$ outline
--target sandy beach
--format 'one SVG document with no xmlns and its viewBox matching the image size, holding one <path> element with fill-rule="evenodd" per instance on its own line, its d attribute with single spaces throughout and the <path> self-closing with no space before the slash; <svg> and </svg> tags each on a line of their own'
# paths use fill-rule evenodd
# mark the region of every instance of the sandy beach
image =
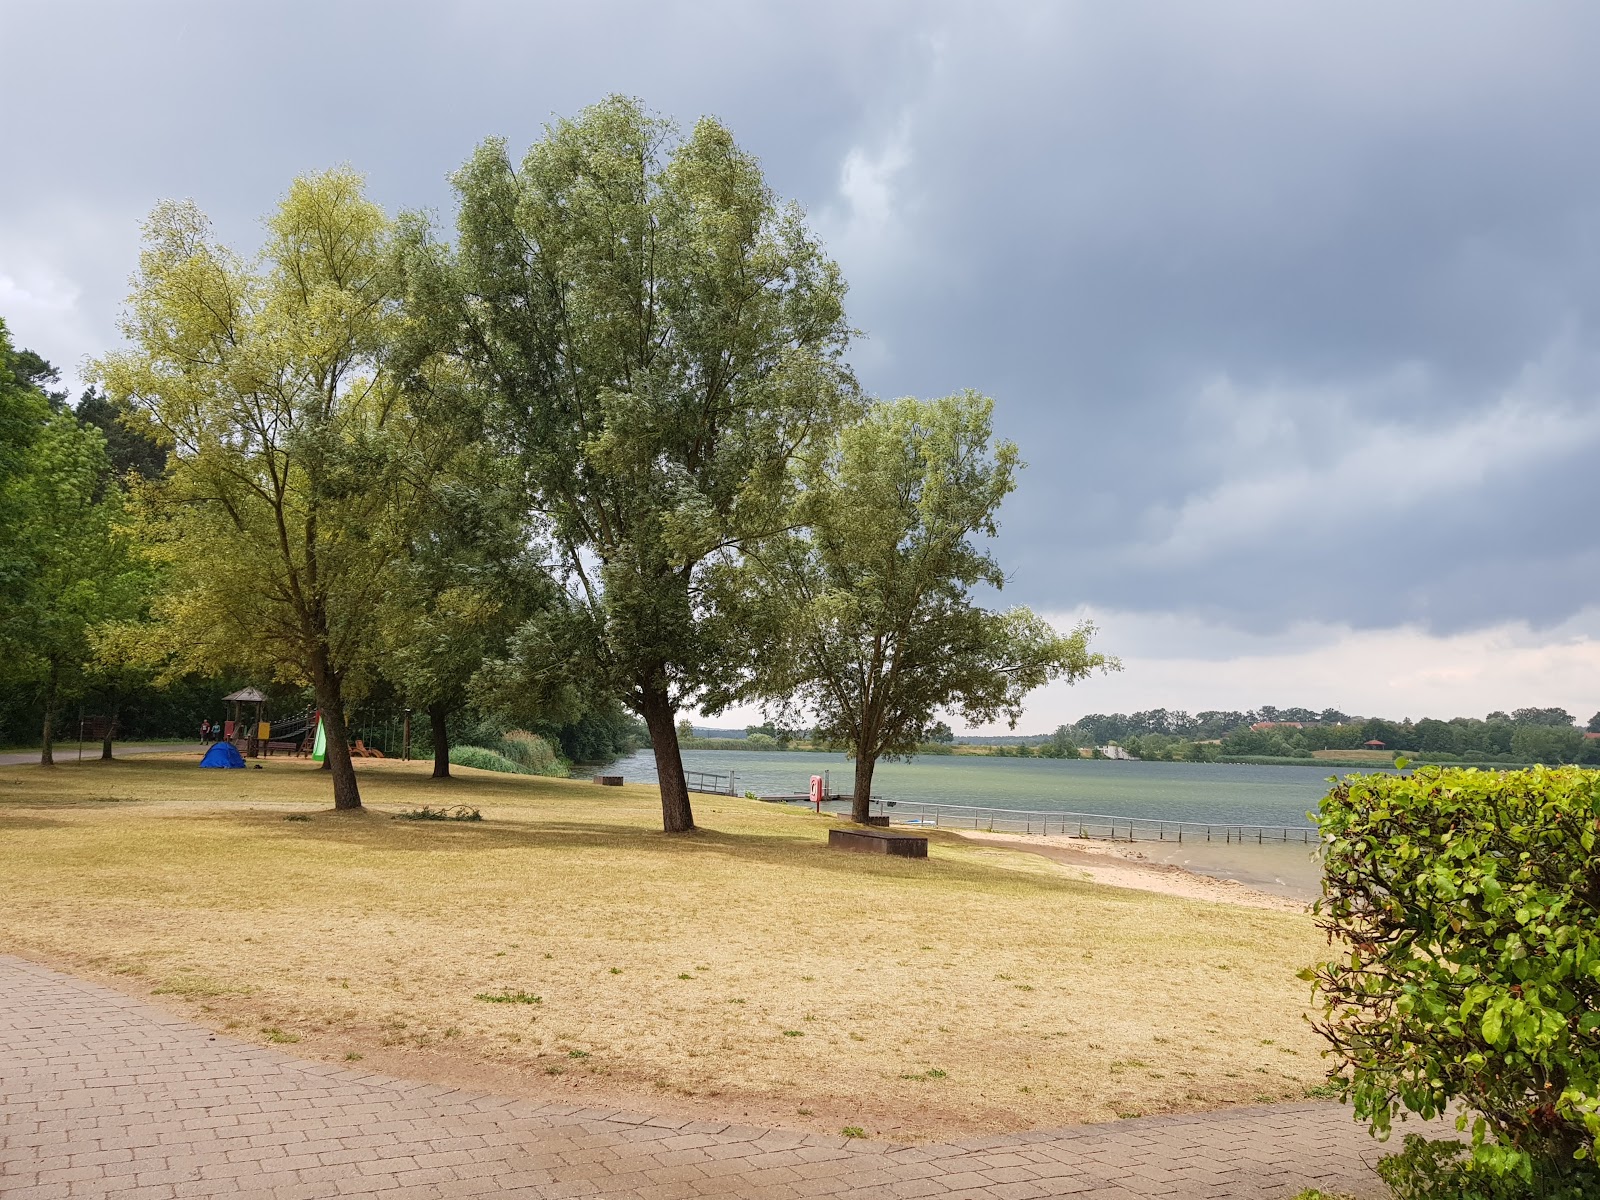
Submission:
<svg viewBox="0 0 1600 1200">
<path fill-rule="evenodd" d="M 1310 906 L 1304 901 L 1261 891 L 1232 880 L 1215 878 L 1166 863 L 1151 861 L 1136 847 L 1117 843 L 1058 835 L 1023 835 L 961 830 L 960 837 L 1041 855 L 1098 884 L 1156 892 L 1167 895 L 1290 912 L 1304 912 Z"/>
</svg>

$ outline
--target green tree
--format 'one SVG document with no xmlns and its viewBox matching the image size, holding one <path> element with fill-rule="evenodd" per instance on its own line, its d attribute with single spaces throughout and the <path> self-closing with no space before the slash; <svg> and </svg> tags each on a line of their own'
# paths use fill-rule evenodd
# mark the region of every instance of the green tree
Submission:
<svg viewBox="0 0 1600 1200">
<path fill-rule="evenodd" d="M 91 682 L 97 628 L 132 616 L 143 599 L 147 577 L 119 525 L 122 493 L 104 488 L 107 469 L 103 438 L 96 430 L 82 426 L 68 410 L 53 411 L 30 449 L 29 464 L 10 513 L 20 517 L 22 558 L 27 574 L 20 601 L 11 621 L 15 656 L 11 671 L 36 687 L 42 712 L 41 763 L 50 765 L 65 703 L 82 695 Z"/>
<path fill-rule="evenodd" d="M 1053 733 L 1048 744 L 1052 757 L 1064 759 L 1075 759 L 1080 757 L 1080 747 L 1071 727 L 1066 725 L 1059 725 Z"/>
<path fill-rule="evenodd" d="M 674 726 L 675 713 L 719 680 L 734 632 L 706 608 L 703 575 L 751 540 L 788 525 L 789 462 L 818 432 L 826 432 L 853 403 L 854 385 L 840 358 L 848 339 L 841 277 L 793 208 L 780 206 L 755 162 L 714 119 L 701 119 L 687 137 L 631 100 L 615 97 L 550 127 L 517 168 L 498 139 L 485 142 L 454 178 L 460 202 L 455 253 L 435 245 L 419 221 L 410 230 L 410 310 L 425 317 L 494 397 L 498 438 L 525 471 L 530 507 L 546 516 L 586 616 L 563 627 L 585 643 L 567 659 L 645 719 L 655 751 L 665 830 L 688 831 L 694 823 Z"/>
<path fill-rule="evenodd" d="M 1416 724 L 1417 741 L 1417 749 L 1431 753 L 1443 752 L 1452 753 L 1460 750 L 1460 738 L 1455 727 L 1438 719 L 1425 718 Z"/>
<path fill-rule="evenodd" d="M 390 682 L 403 702 L 428 716 L 436 779 L 450 778 L 450 718 L 468 705 L 477 686 L 499 708 L 521 708 L 518 717 L 569 715 L 569 706 L 535 713 L 515 703 L 523 692 L 499 672 L 517 630 L 538 612 L 561 599 L 544 568 L 513 469 L 483 443 L 475 416 L 480 407 L 449 379 L 419 369 L 408 381 L 414 407 L 430 431 L 425 454 L 433 484 L 420 499 L 421 509 L 378 608 L 383 653 L 376 672 Z"/>
<path fill-rule="evenodd" d="M 1557 707 L 1547 708 L 1522 708 L 1513 711 L 1510 718 L 1512 723 L 1521 726 L 1533 726 L 1565 728 L 1575 724 L 1574 719 L 1567 710 Z"/>
<path fill-rule="evenodd" d="M 23 636 L 24 598 L 30 574 L 25 539 L 32 525 L 24 506 L 27 481 L 33 469 L 33 452 L 51 411 L 45 397 L 33 384 L 29 372 L 12 345 L 5 323 L 0 319 L 0 513 L 6 514 L 0 522 L 0 680 L 13 672 Z"/>
<path fill-rule="evenodd" d="M 364 195 L 359 175 L 343 169 L 296 179 L 268 224 L 268 242 L 259 260 L 248 263 L 214 241 L 206 219 L 192 204 L 162 203 L 152 214 L 123 329 L 131 348 L 96 365 L 110 401 L 142 412 L 170 454 L 167 475 L 137 487 L 142 536 L 166 570 L 169 590 L 156 605 L 160 648 L 171 653 L 171 671 L 232 665 L 311 687 L 323 714 L 336 808 L 357 809 L 361 802 L 345 731 L 348 701 L 366 685 L 381 637 L 375 616 L 419 513 L 418 492 L 427 485 L 426 432 L 413 420 L 385 357 L 399 333 L 394 301 L 390 223 Z"/>
<path fill-rule="evenodd" d="M 1015 726 L 1025 694 L 1056 678 L 1071 682 L 1115 663 L 1087 648 L 1092 627 L 1086 623 L 1064 636 L 1024 607 L 993 613 L 971 602 L 976 586 L 1003 587 L 1005 574 L 975 539 L 997 534 L 996 511 L 1015 483 L 1017 447 L 991 438 L 992 400 L 969 392 L 929 402 L 908 398 L 872 406 L 860 421 L 844 428 L 805 473 L 804 527 L 751 549 L 745 626 L 763 630 L 767 641 L 751 658 L 744 683 L 720 701 L 752 696 L 790 711 L 814 711 L 823 739 L 846 748 L 856 761 L 851 815 L 865 822 L 877 760 L 909 754 L 928 739 L 940 709 L 958 713 L 970 724 L 987 724 L 1003 714 Z"/>
<path fill-rule="evenodd" d="M 84 392 L 74 411 L 80 422 L 97 428 L 105 438 L 109 472 L 114 479 L 121 480 L 130 472 L 147 479 L 157 478 L 165 468 L 167 451 L 139 422 L 124 420 L 129 414 L 126 405 L 119 406 L 112 403 L 101 390 L 91 387 Z"/>
<path fill-rule="evenodd" d="M 1318 809 L 1326 870 L 1316 916 L 1335 949 L 1329 959 L 1301 973 L 1325 1005 L 1320 1029 L 1337 1064 L 1332 1076 L 1375 1132 L 1386 1132 L 1402 1110 L 1430 1120 L 1458 1104 L 1466 1107 L 1477 1186 L 1450 1191 L 1409 1188 L 1404 1195 L 1593 1196 L 1599 1182 L 1591 1158 L 1600 1124 L 1600 873 L 1596 828 L 1600 815 L 1600 775 L 1572 768 L 1498 772 L 1424 766 L 1409 778 L 1385 773 L 1344 778 Z M 1429 1165 L 1410 1147 L 1385 1171 L 1399 1181 Z"/>
<path fill-rule="evenodd" d="M 1583 732 L 1570 725 L 1564 727 L 1555 725 L 1523 725 L 1516 728 L 1511 738 L 1511 752 L 1519 761 L 1550 764 L 1567 764 L 1576 762 L 1583 748 L 1584 739 Z"/>
</svg>

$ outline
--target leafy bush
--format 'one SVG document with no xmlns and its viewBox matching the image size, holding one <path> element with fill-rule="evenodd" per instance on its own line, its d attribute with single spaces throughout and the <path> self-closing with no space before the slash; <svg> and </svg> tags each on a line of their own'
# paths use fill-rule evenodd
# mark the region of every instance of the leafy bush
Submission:
<svg viewBox="0 0 1600 1200">
<path fill-rule="evenodd" d="M 570 766 L 543 737 L 523 730 L 513 730 L 506 733 L 499 741 L 497 749 L 500 754 L 525 768 L 528 773 L 546 776 L 565 777 L 570 773 Z"/>
<path fill-rule="evenodd" d="M 492 750 L 481 747 L 468 745 L 452 746 L 449 752 L 449 760 L 454 765 L 507 773 L 525 774 L 534 774 L 532 770 Z"/>
<path fill-rule="evenodd" d="M 1471 1156 L 1467 1145 L 1453 1140 L 1432 1140 L 1410 1133 L 1403 1138 L 1404 1151 L 1381 1159 L 1377 1169 L 1395 1200 L 1593 1200 L 1600 1178 L 1588 1163 L 1571 1160 L 1541 1160 L 1527 1177 L 1517 1171 L 1504 1172 Z"/>
<path fill-rule="evenodd" d="M 1567 1196 L 1569 1178 L 1587 1180 L 1588 1195 L 1600 1195 L 1600 1175 L 1591 1159 L 1600 1117 L 1600 775 L 1572 767 L 1491 773 L 1468 768 L 1422 767 L 1409 777 L 1383 774 L 1345 777 L 1322 802 L 1319 817 L 1325 852 L 1323 895 L 1315 911 L 1338 955 L 1302 973 L 1323 1001 L 1325 1019 L 1317 1025 L 1349 1080 L 1343 1089 L 1359 1117 L 1384 1134 L 1401 1108 L 1431 1119 L 1457 1100 L 1471 1110 L 1472 1150 L 1459 1168 L 1432 1151 L 1410 1150 L 1391 1171 L 1425 1180 L 1430 1171 L 1458 1191 L 1412 1190 L 1404 1195 L 1492 1198 L 1504 1194 Z"/>
</svg>

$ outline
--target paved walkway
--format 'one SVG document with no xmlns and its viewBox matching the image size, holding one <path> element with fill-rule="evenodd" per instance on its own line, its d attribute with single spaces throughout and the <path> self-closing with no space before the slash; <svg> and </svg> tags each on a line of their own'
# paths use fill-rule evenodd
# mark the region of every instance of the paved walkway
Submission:
<svg viewBox="0 0 1600 1200">
<path fill-rule="evenodd" d="M 206 748 L 205 744 L 195 743 L 130 744 L 114 743 L 114 757 L 121 758 L 136 755 L 163 753 L 202 753 Z M 69 765 L 79 761 L 79 742 L 56 742 L 52 753 L 56 765 Z M 0 754 L 0 766 L 34 764 L 39 762 L 41 752 L 38 748 L 27 751 Z M 83 742 L 82 762 L 101 761 L 101 742 Z"/>
<path fill-rule="evenodd" d="M 958 1197 L 1004 1200 L 1059 1196 L 1113 1200 L 1157 1197 L 1283 1200 L 1310 1186 L 1376 1195 L 1368 1164 L 1380 1152 L 1341 1107 L 1312 1103 L 1123 1122 L 910 1147 L 483 1095 L 308 1062 L 229 1039 L 108 989 L 0 954 L 0 1194 L 7 1200 L 101 1197 L 148 1200 L 222 1196 L 282 1200 L 340 1197 L 419 1200 L 480 1196 L 639 1198 Z"/>
</svg>

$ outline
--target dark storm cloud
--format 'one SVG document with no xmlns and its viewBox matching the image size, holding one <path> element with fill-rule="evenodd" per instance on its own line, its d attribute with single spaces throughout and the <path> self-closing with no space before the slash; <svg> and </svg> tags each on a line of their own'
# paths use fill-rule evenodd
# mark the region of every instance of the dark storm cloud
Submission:
<svg viewBox="0 0 1600 1200">
<path fill-rule="evenodd" d="M 240 244 L 294 172 L 345 160 L 363 168 L 388 207 L 449 206 L 444 176 L 487 133 L 526 145 L 546 118 L 620 89 L 684 119 L 714 111 L 763 159 L 778 190 L 805 203 L 850 277 L 862 378 L 881 395 L 980 387 L 1000 399 L 1000 424 L 1030 462 L 1000 542 L 1019 599 L 1041 606 L 1194 613 L 1221 625 L 1268 630 L 1299 620 L 1378 627 L 1408 622 L 1446 632 L 1514 618 L 1555 625 L 1592 601 L 1600 575 L 1600 537 L 1587 521 L 1600 436 L 1600 129 L 1599 17 L 1587 5 L 1292 5 L 1254 4 L 821 5 L 324 5 L 236 10 L 199 6 L 9 6 L 0 20 L 9 71 L 0 85 L 13 177 L 0 196 L 0 308 L 24 339 L 66 363 L 104 348 L 136 249 L 135 222 L 160 195 L 193 195 Z"/>
</svg>

